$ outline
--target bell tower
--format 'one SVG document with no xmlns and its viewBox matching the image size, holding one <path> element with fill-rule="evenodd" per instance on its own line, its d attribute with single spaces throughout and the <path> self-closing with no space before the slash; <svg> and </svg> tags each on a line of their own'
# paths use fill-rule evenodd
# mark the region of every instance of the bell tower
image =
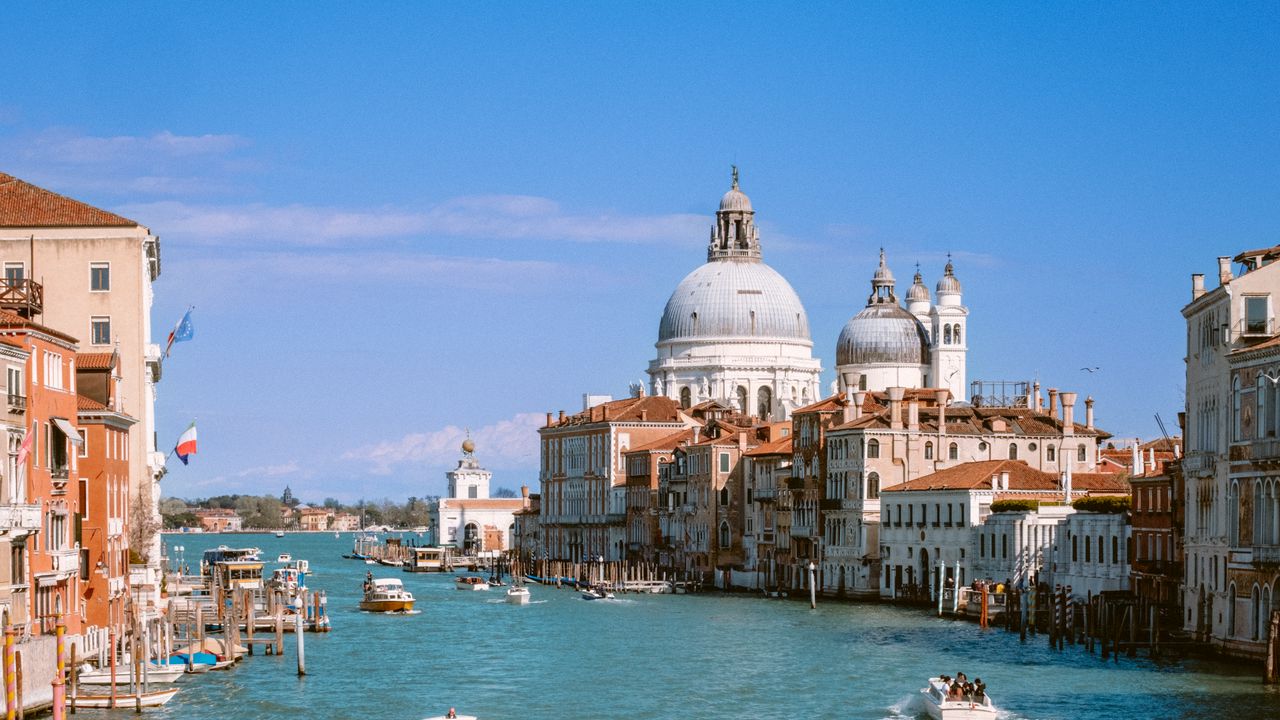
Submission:
<svg viewBox="0 0 1280 720">
<path fill-rule="evenodd" d="M 949 255 L 943 276 L 936 285 L 937 303 L 929 310 L 932 351 L 931 386 L 948 389 L 955 400 L 967 400 L 967 387 L 966 366 L 968 331 L 967 324 L 968 308 L 962 305 L 962 285 L 955 276 L 953 264 Z"/>
</svg>

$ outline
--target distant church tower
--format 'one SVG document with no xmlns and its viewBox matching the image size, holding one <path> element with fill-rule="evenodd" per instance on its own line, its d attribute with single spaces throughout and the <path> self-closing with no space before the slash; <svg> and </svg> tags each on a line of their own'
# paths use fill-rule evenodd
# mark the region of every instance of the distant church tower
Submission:
<svg viewBox="0 0 1280 720">
<path fill-rule="evenodd" d="M 474 455 L 475 444 L 472 440 L 468 437 L 462 444 L 463 457 L 459 460 L 456 469 L 447 472 L 448 484 L 448 497 L 462 499 L 480 499 L 489 498 L 491 473 L 480 466 Z"/>
<path fill-rule="evenodd" d="M 968 330 L 967 326 L 968 308 L 962 305 L 962 286 L 955 276 L 953 264 L 949 259 L 942 277 L 936 285 L 937 303 L 929 310 L 929 321 L 926 325 L 932 334 L 931 343 L 933 349 L 931 375 L 932 386 L 950 390 L 953 401 L 967 400 L 967 387 L 966 364 Z"/>
</svg>

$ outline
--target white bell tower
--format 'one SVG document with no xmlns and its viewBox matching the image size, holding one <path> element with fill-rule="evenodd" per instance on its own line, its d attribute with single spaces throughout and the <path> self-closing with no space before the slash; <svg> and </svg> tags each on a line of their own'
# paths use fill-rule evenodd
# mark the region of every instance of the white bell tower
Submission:
<svg viewBox="0 0 1280 720">
<path fill-rule="evenodd" d="M 459 499 L 481 499 L 489 497 L 490 489 L 491 472 L 484 469 L 480 466 L 474 455 L 474 442 L 468 437 L 462 444 L 463 457 L 459 460 L 456 468 L 447 472 L 448 484 L 448 497 Z"/>
<path fill-rule="evenodd" d="M 955 400 L 967 400 L 967 371 L 966 364 L 968 333 L 967 323 L 968 309 L 962 305 L 962 286 L 955 276 L 953 265 L 949 257 L 943 276 L 936 285 L 937 302 L 932 307 L 929 312 L 932 353 L 931 386 L 948 389 Z"/>
</svg>

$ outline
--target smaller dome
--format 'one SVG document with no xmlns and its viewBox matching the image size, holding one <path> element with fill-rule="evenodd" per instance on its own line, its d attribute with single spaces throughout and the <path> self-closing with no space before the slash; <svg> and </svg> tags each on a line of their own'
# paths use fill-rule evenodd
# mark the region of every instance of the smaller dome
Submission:
<svg viewBox="0 0 1280 720">
<path fill-rule="evenodd" d="M 955 276 L 952 262 L 949 260 L 945 268 L 943 277 L 938 282 L 936 286 L 936 290 L 939 295 L 946 293 L 949 294 L 959 294 L 963 291 L 961 284 Z"/>
<path fill-rule="evenodd" d="M 928 289 L 923 283 L 922 277 L 918 269 L 914 276 L 913 283 L 908 292 L 907 297 L 907 302 L 915 302 L 920 301 L 927 302 L 931 299 Z"/>
<path fill-rule="evenodd" d="M 917 318 L 901 307 L 892 303 L 869 305 L 847 322 L 837 341 L 837 366 L 877 364 L 926 365 L 930 362 L 930 357 L 927 338 L 923 327 Z"/>
<path fill-rule="evenodd" d="M 724 212 L 754 212 L 749 198 L 739 188 L 738 170 L 735 164 L 732 168 L 732 180 L 731 189 L 725 193 L 720 202 L 719 211 Z"/>
</svg>

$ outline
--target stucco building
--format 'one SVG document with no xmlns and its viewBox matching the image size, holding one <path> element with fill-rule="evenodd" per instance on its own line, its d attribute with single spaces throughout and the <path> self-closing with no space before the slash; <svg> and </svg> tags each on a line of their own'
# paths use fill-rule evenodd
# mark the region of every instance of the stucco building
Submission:
<svg viewBox="0 0 1280 720">
<path fill-rule="evenodd" d="M 453 546 L 466 556 L 476 556 L 482 553 L 502 552 L 514 547 L 514 514 L 527 508 L 527 487 L 522 498 L 495 498 L 490 495 L 491 472 L 481 467 L 474 453 L 474 443 L 468 438 L 462 445 L 462 457 L 455 468 L 446 473 L 448 481 L 447 496 L 439 499 L 433 509 L 432 525 L 438 533 L 437 544 Z"/>
</svg>

